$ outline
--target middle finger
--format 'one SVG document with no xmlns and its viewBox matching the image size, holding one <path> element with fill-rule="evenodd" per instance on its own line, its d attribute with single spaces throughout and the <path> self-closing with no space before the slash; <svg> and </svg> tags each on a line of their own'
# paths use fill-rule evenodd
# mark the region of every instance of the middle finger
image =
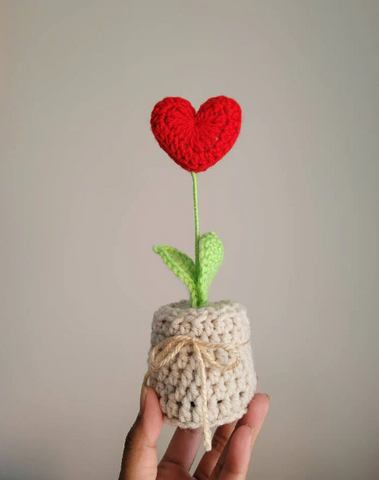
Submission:
<svg viewBox="0 0 379 480">
<path fill-rule="evenodd" d="M 211 451 L 205 453 L 202 458 L 198 465 L 194 474 L 194 478 L 197 480 L 205 480 L 209 479 L 214 468 L 224 448 L 227 443 L 230 436 L 234 430 L 237 421 L 224 425 L 217 428 L 212 440 L 212 447 Z"/>
<path fill-rule="evenodd" d="M 195 458 L 202 439 L 202 431 L 200 428 L 194 429 L 185 429 L 177 428 L 165 453 L 160 463 L 160 466 L 167 466 L 167 464 L 172 464 L 183 468 L 188 471 L 190 469 Z"/>
</svg>

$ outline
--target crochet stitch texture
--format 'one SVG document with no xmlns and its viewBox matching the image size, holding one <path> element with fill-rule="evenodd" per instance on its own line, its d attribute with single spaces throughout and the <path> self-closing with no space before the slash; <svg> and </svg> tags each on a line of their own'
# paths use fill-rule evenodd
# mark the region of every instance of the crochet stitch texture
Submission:
<svg viewBox="0 0 379 480">
<path fill-rule="evenodd" d="M 224 96 L 218 96 L 207 100 L 200 108 L 197 113 L 190 102 L 180 97 L 167 97 L 155 105 L 151 117 L 151 126 L 153 133 L 161 148 L 179 165 L 186 170 L 192 172 L 200 172 L 206 170 L 220 160 L 233 146 L 240 132 L 242 115 L 240 106 L 235 100 Z"/>
<path fill-rule="evenodd" d="M 181 336 L 195 337 L 199 341 L 212 344 L 217 343 L 236 345 L 238 360 L 233 352 L 218 348 L 208 351 L 213 360 L 222 366 L 236 364 L 234 368 L 225 371 L 205 361 L 206 373 L 207 422 L 211 426 L 216 426 L 231 422 L 242 417 L 247 410 L 248 405 L 255 393 L 257 380 L 254 367 L 250 343 L 250 326 L 245 307 L 239 303 L 227 301 L 211 303 L 201 308 L 190 308 L 189 300 L 184 300 L 163 306 L 157 310 L 153 316 L 150 351 L 157 345 L 170 337 Z M 198 362 L 191 345 L 184 345 L 170 363 L 151 373 L 150 384 L 157 392 L 166 423 L 186 428 L 196 428 L 204 425 L 203 406 L 201 394 L 202 382 Z"/>
</svg>

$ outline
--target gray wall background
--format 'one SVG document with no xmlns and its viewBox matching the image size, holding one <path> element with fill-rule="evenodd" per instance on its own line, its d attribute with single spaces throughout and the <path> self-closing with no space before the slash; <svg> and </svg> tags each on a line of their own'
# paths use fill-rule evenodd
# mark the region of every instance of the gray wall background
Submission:
<svg viewBox="0 0 379 480">
<path fill-rule="evenodd" d="M 254 452 L 249 479 L 374 479 L 379 477 L 378 440 L 378 317 L 379 167 L 378 163 L 379 5 L 377 1 L 167 1 L 72 1 L 2 1 L 1 16 L 1 199 L 0 472 L 1 480 L 64 480 L 117 478 L 124 438 L 138 411 L 140 384 L 145 372 L 152 314 L 160 305 L 186 297 L 186 290 L 152 251 L 152 244 L 167 243 L 193 254 L 192 179 L 159 149 L 148 126 L 153 105 L 166 96 L 183 96 L 197 108 L 210 96 L 232 96 L 242 105 L 244 120 L 240 137 L 232 151 L 211 170 L 199 175 L 200 231 L 215 230 L 225 244 L 225 262 L 211 288 L 211 300 L 232 298 L 248 306 L 260 390 L 271 395 L 271 410 Z M 158 447 L 161 455 L 173 431 L 166 426 Z"/>
</svg>

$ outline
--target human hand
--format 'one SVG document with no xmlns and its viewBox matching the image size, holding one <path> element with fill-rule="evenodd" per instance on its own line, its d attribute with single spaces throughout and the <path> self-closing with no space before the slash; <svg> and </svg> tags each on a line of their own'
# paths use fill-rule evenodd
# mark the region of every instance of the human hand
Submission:
<svg viewBox="0 0 379 480">
<path fill-rule="evenodd" d="M 251 452 L 269 408 L 269 397 L 264 394 L 256 394 L 250 404 L 247 413 L 238 421 L 218 427 L 214 435 L 212 443 L 212 450 L 204 454 L 195 471 L 193 477 L 190 473 L 190 469 L 195 458 L 202 439 L 202 429 L 183 429 L 177 428 L 163 458 L 158 465 L 156 444 L 163 426 L 163 418 L 158 399 L 154 390 L 150 387 L 146 387 L 142 390 L 140 412 L 126 439 L 119 480 L 245 480 L 249 464 Z"/>
</svg>

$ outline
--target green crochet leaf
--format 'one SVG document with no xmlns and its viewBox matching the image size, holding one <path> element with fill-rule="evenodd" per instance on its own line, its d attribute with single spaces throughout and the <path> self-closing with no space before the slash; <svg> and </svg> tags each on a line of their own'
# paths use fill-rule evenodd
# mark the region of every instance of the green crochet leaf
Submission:
<svg viewBox="0 0 379 480">
<path fill-rule="evenodd" d="M 160 255 L 163 261 L 173 273 L 185 283 L 189 290 L 191 298 L 191 306 L 195 309 L 198 305 L 198 296 L 196 282 L 196 268 L 192 259 L 185 254 L 168 245 L 163 245 L 159 246 L 153 246 L 154 252 Z"/>
<path fill-rule="evenodd" d="M 199 307 L 206 306 L 208 299 L 208 293 L 211 283 L 223 261 L 224 248 L 222 243 L 218 236 L 213 232 L 209 232 L 202 235 L 200 239 L 200 270 L 197 284 L 199 297 Z"/>
</svg>

